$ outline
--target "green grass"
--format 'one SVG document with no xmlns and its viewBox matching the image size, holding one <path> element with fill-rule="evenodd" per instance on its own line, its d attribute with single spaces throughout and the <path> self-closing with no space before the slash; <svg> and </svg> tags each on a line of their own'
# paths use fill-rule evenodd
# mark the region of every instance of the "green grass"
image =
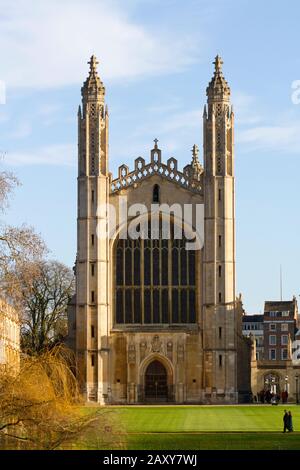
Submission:
<svg viewBox="0 0 300 470">
<path fill-rule="evenodd" d="M 130 435 L 128 439 L 127 449 L 132 450 L 144 449 L 145 450 L 300 450 L 300 436 L 297 434 L 286 435 L 275 433 L 265 433 L 253 434 L 245 433 L 233 434 L 229 433 L 223 434 L 210 433 L 202 434 L 189 434 L 185 433 L 175 434 L 168 434 L 166 433 L 162 435 L 156 434 L 143 434 L 134 436 Z"/>
<path fill-rule="evenodd" d="M 255 405 L 253 406 L 152 406 L 112 407 L 107 408 L 113 418 L 114 424 L 114 433 L 120 437 L 112 443 L 110 448 L 117 448 L 116 442 L 122 442 L 127 449 L 134 450 L 143 449 L 152 450 L 219 449 L 258 449 L 262 450 L 281 449 L 300 450 L 300 433 L 282 434 L 282 422 L 283 410 L 286 408 L 292 411 L 295 431 L 300 431 L 300 406 L 292 405 L 287 406 Z M 93 429 L 80 443 L 79 448 L 100 448 L 101 444 L 97 440 L 97 430 Z M 106 444 L 106 448 L 111 444 Z"/>
<path fill-rule="evenodd" d="M 269 406 L 190 406 L 132 407 L 114 408 L 121 422 L 125 425 L 127 432 L 198 432 L 266 432 L 282 431 L 282 417 L 285 406 Z M 294 428 L 297 429 L 297 422 L 300 427 L 300 407 L 292 405 L 287 408 L 292 411 L 294 424 Z"/>
</svg>

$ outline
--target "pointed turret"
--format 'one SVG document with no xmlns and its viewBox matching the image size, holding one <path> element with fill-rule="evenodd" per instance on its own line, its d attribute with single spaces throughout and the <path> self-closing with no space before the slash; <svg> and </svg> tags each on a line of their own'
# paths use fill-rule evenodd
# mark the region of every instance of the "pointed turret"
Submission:
<svg viewBox="0 0 300 470">
<path fill-rule="evenodd" d="M 234 123 L 233 114 L 230 101 L 230 88 L 223 75 L 222 68 L 223 61 L 219 55 L 217 55 L 214 62 L 215 69 L 214 74 L 206 90 L 207 96 L 207 111 L 203 115 L 204 139 L 204 166 L 207 174 L 221 176 L 229 175 L 233 177 L 233 129 Z"/>
<path fill-rule="evenodd" d="M 194 144 L 192 150 L 192 156 L 193 154 L 191 166 L 192 167 L 194 179 L 200 179 L 200 176 L 203 172 L 203 168 L 200 162 L 198 157 L 199 155 L 199 150 L 198 145 Z"/>
<path fill-rule="evenodd" d="M 105 88 L 98 74 L 97 68 L 98 62 L 95 55 L 92 55 L 88 63 L 90 66 L 89 74 L 83 85 L 81 89 L 83 100 L 90 101 L 104 101 Z"/>
<path fill-rule="evenodd" d="M 219 55 L 217 55 L 214 62 L 215 68 L 214 74 L 206 90 L 207 95 L 208 99 L 208 102 L 213 101 L 229 101 L 230 97 L 230 88 L 223 75 L 222 69 L 223 61 Z"/>
<path fill-rule="evenodd" d="M 94 54 L 88 62 L 90 67 L 88 76 L 81 89 L 82 97 L 82 105 L 78 114 L 79 150 L 79 159 L 80 175 L 97 175 L 101 174 L 106 175 L 108 171 L 108 122 L 109 120 L 107 107 L 105 105 L 105 88 L 98 74 L 97 68 L 98 62 Z"/>
<path fill-rule="evenodd" d="M 184 167 L 184 171 L 188 176 L 194 180 L 200 181 L 202 173 L 203 173 L 203 168 L 200 162 L 198 157 L 199 151 L 198 147 L 195 143 L 191 151 L 192 153 L 192 162 L 188 165 Z"/>
</svg>

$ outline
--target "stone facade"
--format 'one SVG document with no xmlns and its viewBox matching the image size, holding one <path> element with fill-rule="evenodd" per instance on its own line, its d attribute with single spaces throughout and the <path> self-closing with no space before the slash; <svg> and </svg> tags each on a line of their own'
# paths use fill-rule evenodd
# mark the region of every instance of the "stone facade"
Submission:
<svg viewBox="0 0 300 470">
<path fill-rule="evenodd" d="M 259 397 L 262 391 L 269 391 L 275 395 L 281 397 L 283 392 L 288 391 L 288 402 L 299 402 L 300 357 L 299 350 L 299 318 L 296 296 L 290 301 L 269 301 L 265 302 L 264 311 L 264 316 L 252 315 L 246 315 L 243 317 L 244 324 L 262 325 L 262 332 L 260 325 L 260 330 L 244 330 L 244 334 L 249 335 L 248 340 L 252 343 L 251 366 L 251 388 L 253 396 Z M 259 333 L 259 339 L 262 336 L 264 347 L 264 354 L 257 354 L 257 338 L 256 333 Z M 251 321 L 244 321 L 246 319 Z"/>
<path fill-rule="evenodd" d="M 300 367 L 300 361 L 290 359 L 286 361 L 278 360 L 270 360 L 256 361 L 252 354 L 251 369 L 251 387 L 253 396 L 258 397 L 261 391 L 269 390 L 274 394 L 281 398 L 283 390 L 288 392 L 288 401 L 299 403 L 300 398 L 299 391 Z"/>
<path fill-rule="evenodd" d="M 207 103 L 203 112 L 204 169 L 199 162 L 197 145 L 193 147 L 192 162 L 179 171 L 175 158 L 168 158 L 165 164 L 156 138 L 148 164 L 143 157 L 136 158 L 132 172 L 126 165 L 121 165 L 116 179 L 109 172 L 108 137 L 109 114 L 105 103 L 105 89 L 96 69 L 97 60 L 92 55 L 89 75 L 82 88 L 82 104 L 78 112 L 78 240 L 76 266 L 76 295 L 69 310 L 70 342 L 75 347 L 78 372 L 86 399 L 100 403 L 135 403 L 163 401 L 178 403 L 237 403 L 240 389 L 245 393 L 249 390 L 247 377 L 243 379 L 243 369 L 238 363 L 241 350 L 248 350 L 242 336 L 242 305 L 235 292 L 235 210 L 233 134 L 234 128 L 234 117 L 230 101 L 230 89 L 223 76 L 221 58 L 216 56 L 214 75 L 207 88 Z M 186 204 L 204 207 L 204 247 L 190 254 L 173 238 L 165 246 L 161 240 L 148 242 L 122 241 L 121 235 L 128 226 L 120 219 L 120 198 L 126 196 L 128 207 L 142 202 L 147 208 L 147 216 L 138 218 L 139 225 L 153 210 L 152 202 L 171 205 L 176 204 L 182 212 Z M 111 237 L 101 236 L 109 226 L 111 213 L 115 213 L 118 223 L 116 232 Z M 195 232 L 196 216 L 193 212 L 190 229 Z M 129 223 L 137 220 L 137 215 L 129 215 Z M 172 213 L 172 225 L 177 225 L 176 215 Z M 182 267 L 188 265 L 188 275 Z M 152 263 L 147 265 L 148 254 Z M 160 218 L 166 217 L 162 210 Z"/>
<path fill-rule="evenodd" d="M 20 361 L 20 323 L 18 315 L 14 308 L 2 299 L 0 299 L 0 367 L 4 367 L 11 370 L 15 371 L 19 371 Z"/>
</svg>

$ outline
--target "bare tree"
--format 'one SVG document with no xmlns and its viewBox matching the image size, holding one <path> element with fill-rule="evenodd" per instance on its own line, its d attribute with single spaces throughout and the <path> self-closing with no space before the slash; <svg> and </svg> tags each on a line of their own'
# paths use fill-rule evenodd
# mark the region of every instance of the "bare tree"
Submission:
<svg viewBox="0 0 300 470">
<path fill-rule="evenodd" d="M 35 232 L 33 228 L 25 225 L 18 227 L 14 227 L 0 222 L 0 289 L 4 295 L 11 297 L 16 302 L 18 301 L 20 290 L 19 280 L 21 276 L 15 274 L 23 271 L 23 276 L 32 277 L 35 272 L 28 270 L 33 268 L 36 261 L 40 260 L 47 250 L 43 241 L 39 235 Z M 9 202 L 13 189 L 20 184 L 18 180 L 13 173 L 2 171 L 0 174 L 0 212 L 4 212 L 9 205 Z"/>
<path fill-rule="evenodd" d="M 11 172 L 2 171 L 1 173 L 0 171 L 0 208 L 3 212 L 9 205 L 9 197 L 14 189 L 15 187 L 20 185 L 20 183 L 17 177 Z"/>
<path fill-rule="evenodd" d="M 23 350 L 32 353 L 37 353 L 51 347 L 62 339 L 67 334 L 67 306 L 74 292 L 74 275 L 71 269 L 63 264 L 56 261 L 45 261 L 39 263 L 33 268 L 37 270 L 34 277 L 30 279 L 27 278 L 23 279 L 22 294 L 23 294 L 22 343 Z"/>
</svg>

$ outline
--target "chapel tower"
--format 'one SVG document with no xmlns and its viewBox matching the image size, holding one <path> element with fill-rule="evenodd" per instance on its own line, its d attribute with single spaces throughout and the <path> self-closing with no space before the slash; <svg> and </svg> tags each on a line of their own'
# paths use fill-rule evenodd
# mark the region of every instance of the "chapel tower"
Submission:
<svg viewBox="0 0 300 470">
<path fill-rule="evenodd" d="M 89 75 L 82 87 L 82 105 L 78 111 L 78 208 L 77 231 L 76 286 L 76 343 L 77 365 L 86 398 L 101 403 L 106 403 L 109 392 L 107 381 L 108 361 L 109 283 L 109 254 L 108 239 L 105 235 L 107 230 L 109 191 L 108 158 L 108 112 L 105 106 L 105 88 L 97 72 L 97 62 L 96 57 L 92 56 L 89 63 L 90 67 Z"/>
<path fill-rule="evenodd" d="M 230 100 L 230 89 L 223 76 L 221 58 L 216 56 L 214 74 L 207 88 L 207 102 L 203 116 L 204 169 L 198 159 L 198 147 L 194 144 L 192 162 L 180 170 L 176 158 L 170 157 L 164 162 L 156 140 L 148 161 L 141 156 L 135 159 L 133 170 L 122 163 L 115 178 L 108 172 L 108 113 L 105 104 L 105 88 L 97 72 L 97 59 L 91 56 L 89 75 L 81 88 L 82 102 L 78 112 L 78 207 L 77 230 L 76 293 L 69 309 L 72 338 L 72 346 L 75 350 L 78 374 L 86 400 L 102 404 L 169 403 L 236 403 L 241 385 L 237 383 L 238 351 L 241 347 L 240 303 L 235 294 L 235 201 L 234 178 L 234 117 Z M 182 215 L 188 206 L 193 206 L 191 229 L 197 228 L 196 207 L 204 205 L 204 246 L 199 250 L 187 249 L 185 239 L 175 238 L 175 227 L 181 222 L 177 214 L 171 214 L 171 236 L 165 239 L 160 228 L 158 237 L 123 237 L 123 227 L 144 220 L 140 215 L 128 210 L 128 220 L 123 221 L 120 215 L 120 202 L 125 195 L 128 209 L 142 203 L 146 209 L 147 221 L 153 212 L 153 204 L 169 207 L 178 206 Z M 110 217 L 116 216 L 117 230 L 108 235 Z"/>
<path fill-rule="evenodd" d="M 204 326 L 203 337 L 204 359 L 204 389 L 211 394 L 213 400 L 223 397 L 225 401 L 231 401 L 237 400 L 237 384 L 236 380 L 237 362 L 237 345 L 235 283 L 235 203 L 234 180 L 234 147 L 233 143 L 234 117 L 230 101 L 230 89 L 222 73 L 222 60 L 218 55 L 214 61 L 215 69 L 214 74 L 207 88 L 207 105 L 204 109 L 203 120 L 204 166 L 205 237 L 203 268 L 204 272 L 203 299 L 203 318 Z"/>
</svg>

